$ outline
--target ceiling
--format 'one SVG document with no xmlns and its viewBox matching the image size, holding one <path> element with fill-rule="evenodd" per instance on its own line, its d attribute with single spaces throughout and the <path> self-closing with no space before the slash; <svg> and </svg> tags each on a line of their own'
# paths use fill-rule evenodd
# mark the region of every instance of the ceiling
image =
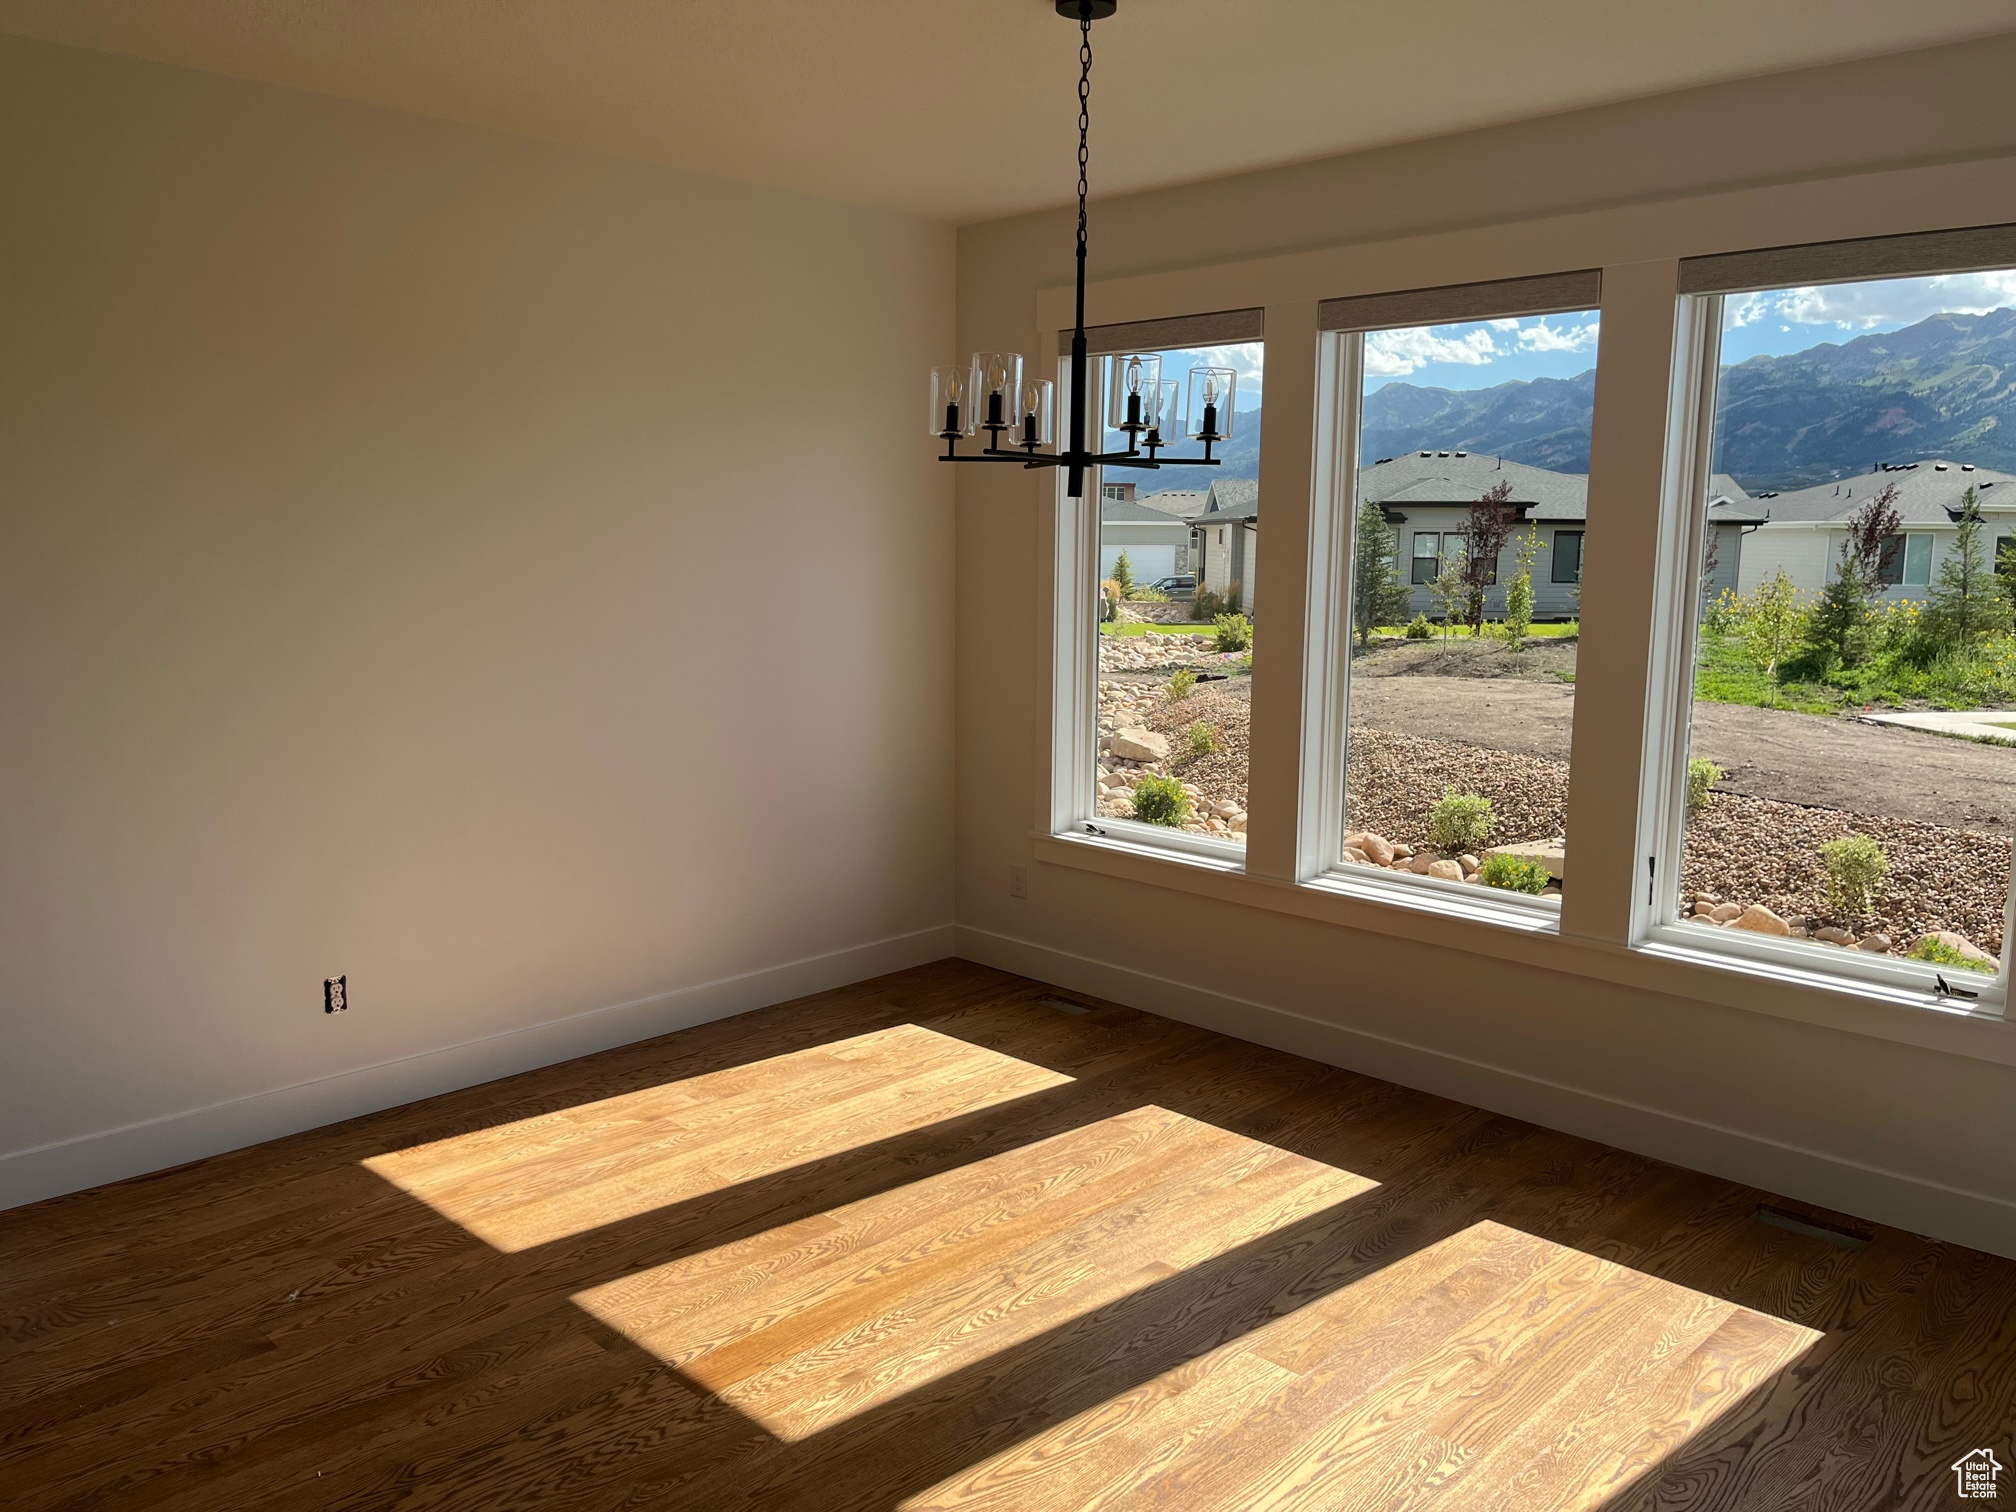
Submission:
<svg viewBox="0 0 2016 1512">
<path fill-rule="evenodd" d="M 1072 194 L 1077 36 L 1047 0 L 87 0 L 0 0 L 0 30 L 282 85 L 795 191 L 963 222 L 1061 203 Z M 1095 27 L 1094 196 L 1197 179 L 1720 80 L 2008 31 L 2016 18 L 2001 0 L 1356 0 L 1122 0 L 1118 16 Z"/>
</svg>

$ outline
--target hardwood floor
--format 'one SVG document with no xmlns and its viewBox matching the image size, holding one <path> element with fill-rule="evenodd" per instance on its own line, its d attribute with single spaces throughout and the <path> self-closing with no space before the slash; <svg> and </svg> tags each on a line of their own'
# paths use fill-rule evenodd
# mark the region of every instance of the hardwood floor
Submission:
<svg viewBox="0 0 2016 1512">
<path fill-rule="evenodd" d="M 1049 988 L 964 963 L 948 962 L 0 1216 L 0 1502 L 12 1509 L 718 1509 L 1025 1508 L 1862 1509 L 1948 1506 L 1954 1459 L 1981 1446 L 2016 1462 L 2016 1264 L 1876 1226 L 1859 1249 L 1758 1222 L 1763 1193 L 1111 1005 L 1075 1015 L 1039 1002 Z"/>
</svg>

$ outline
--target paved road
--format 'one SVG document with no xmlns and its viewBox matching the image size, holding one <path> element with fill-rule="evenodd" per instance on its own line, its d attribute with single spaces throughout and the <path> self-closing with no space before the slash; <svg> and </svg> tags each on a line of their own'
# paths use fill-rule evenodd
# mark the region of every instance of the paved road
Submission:
<svg viewBox="0 0 2016 1512">
<path fill-rule="evenodd" d="M 1696 702 L 1693 753 L 1713 759 L 1727 771 L 1724 787 L 1756 796 L 1959 827 L 2016 829 L 2016 748 L 1988 746 L 1909 730 L 1744 706 Z M 1569 685 L 1526 680 L 1403 675 L 1360 678 L 1352 686 L 1352 722 L 1426 736 L 1462 740 L 1567 761 L 1575 690 Z"/>
</svg>

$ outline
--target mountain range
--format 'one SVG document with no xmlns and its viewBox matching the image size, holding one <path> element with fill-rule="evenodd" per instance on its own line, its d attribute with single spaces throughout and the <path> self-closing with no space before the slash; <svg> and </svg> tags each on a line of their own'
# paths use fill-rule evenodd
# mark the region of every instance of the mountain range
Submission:
<svg viewBox="0 0 2016 1512">
<path fill-rule="evenodd" d="M 1758 357 L 1722 369 L 1714 470 L 1731 474 L 1750 492 L 1792 489 L 1869 471 L 1872 463 L 1943 457 L 2016 472 L 2016 310 L 2006 308 L 1979 315 L 1940 313 L 1902 329 L 1814 347 L 1791 355 Z M 1365 397 L 1362 436 L 1362 461 L 1423 449 L 1460 449 L 1494 454 L 1559 471 L 1587 472 L 1595 374 L 1593 369 L 1567 379 L 1517 380 L 1469 391 L 1392 382 Z M 1143 491 L 1207 487 L 1213 476 L 1257 477 L 1262 410 L 1244 411 L 1221 468 L 1172 467 L 1136 475 Z"/>
</svg>

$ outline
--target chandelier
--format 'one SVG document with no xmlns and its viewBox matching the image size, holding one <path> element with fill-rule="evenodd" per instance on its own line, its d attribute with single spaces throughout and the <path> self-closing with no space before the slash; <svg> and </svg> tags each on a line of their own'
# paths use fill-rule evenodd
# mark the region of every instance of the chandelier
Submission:
<svg viewBox="0 0 2016 1512">
<path fill-rule="evenodd" d="M 1061 450 L 1046 450 L 1054 439 L 1053 382 L 1026 376 L 1020 353 L 976 352 L 968 365 L 942 365 L 931 370 L 929 433 L 946 443 L 940 461 L 1016 464 L 1026 469 L 1056 467 L 1067 469 L 1067 495 L 1082 498 L 1084 472 L 1095 465 L 1158 469 L 1164 461 L 1217 466 L 1211 447 L 1233 437 L 1235 369 L 1193 366 L 1186 385 L 1162 378 L 1158 354 L 1121 354 L 1112 359 L 1107 425 L 1126 434 L 1126 449 L 1106 453 L 1087 450 L 1086 427 L 1090 397 L 1085 316 L 1089 110 L 1092 22 L 1114 14 L 1119 0 L 1055 0 L 1057 13 L 1078 22 L 1081 35 L 1079 96 L 1075 317 L 1069 357 L 1070 414 L 1067 445 Z M 1185 436 L 1202 445 L 1202 456 L 1157 458 L 1173 437 Z M 986 430 L 988 440 L 978 453 L 959 453 L 959 442 Z"/>
</svg>

